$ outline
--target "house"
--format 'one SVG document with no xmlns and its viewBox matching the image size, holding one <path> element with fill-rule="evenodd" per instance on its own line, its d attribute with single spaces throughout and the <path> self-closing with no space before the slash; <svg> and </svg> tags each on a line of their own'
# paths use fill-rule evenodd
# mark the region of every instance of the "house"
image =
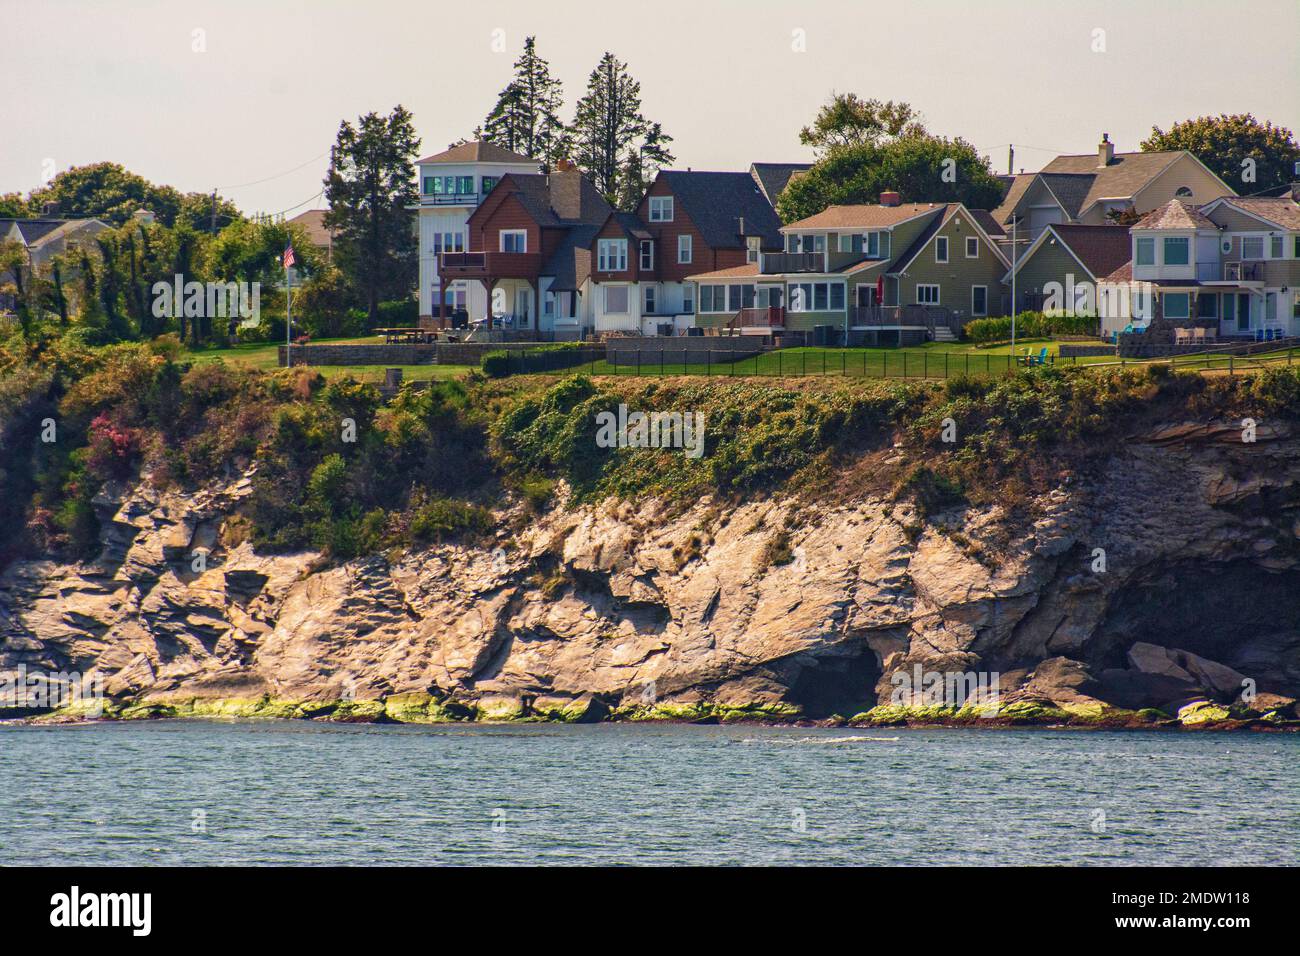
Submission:
<svg viewBox="0 0 1300 956">
<path fill-rule="evenodd" d="M 542 168 L 537 161 L 482 140 L 459 144 L 439 153 L 418 160 L 419 202 L 415 207 L 419 255 L 418 313 L 422 324 L 429 325 L 440 312 L 448 315 L 455 310 L 464 309 L 481 316 L 487 311 L 486 294 L 479 283 L 458 280 L 443 283 L 438 270 L 439 255 L 443 252 L 465 252 L 468 248 L 468 218 L 485 200 L 499 181 L 508 174 L 539 174 Z"/>
<path fill-rule="evenodd" d="M 1118 225 L 1049 224 L 1028 247 L 1013 259 L 1013 267 L 1002 279 L 1009 290 L 1014 276 L 1017 311 L 1042 311 L 1049 303 L 1053 283 L 1057 285 L 1065 297 L 1056 308 L 1069 308 L 1081 313 L 1096 314 L 1095 294 L 1098 284 L 1131 258 L 1129 228 Z"/>
<path fill-rule="evenodd" d="M 751 163 L 750 174 L 757 184 L 770 205 L 774 208 L 781 193 L 792 179 L 796 178 L 813 167 L 810 163 L 785 164 L 767 163 Z"/>
<path fill-rule="evenodd" d="M 812 335 L 813 341 L 912 340 L 953 335 L 971 318 L 1004 314 L 1001 280 L 1010 266 L 995 240 L 1001 232 L 986 210 L 969 210 L 960 203 L 902 203 L 897 192 L 884 192 L 879 204 L 832 206 L 815 215 L 783 227 L 784 252 L 761 252 L 756 261 L 691 276 L 697 287 L 697 324 L 715 332 Z"/>
<path fill-rule="evenodd" d="M 590 327 L 596 332 L 633 331 L 645 334 L 680 333 L 695 325 L 694 285 L 687 280 L 691 274 L 758 262 L 760 251 L 779 252 L 783 244 L 779 219 L 757 177 L 750 172 L 686 171 L 660 171 L 633 214 L 612 213 L 600 230 L 591 251 L 590 289 L 588 295 Z M 785 184 L 779 173 L 770 173 L 769 185 Z"/>
<path fill-rule="evenodd" d="M 1147 213 L 1176 198 L 1198 205 L 1235 192 L 1190 152 L 1182 151 L 1116 153 L 1107 133 L 1103 134 L 1096 153 L 1058 156 L 1036 173 L 1014 175 L 1002 203 L 991 214 L 1010 234 L 1014 223 L 1017 236 L 1033 242 L 1049 224 L 1105 224 L 1120 214 L 1138 215 Z"/>
<path fill-rule="evenodd" d="M 323 220 L 328 210 L 308 210 L 288 220 L 287 225 L 299 227 L 309 240 L 321 253 L 326 262 L 332 261 L 332 245 L 336 234 L 335 230 L 326 227 Z"/>
<path fill-rule="evenodd" d="M 27 219 L 0 218 L 0 243 L 7 241 L 16 242 L 24 248 L 30 268 L 38 272 L 45 272 L 54 257 L 75 252 L 79 246 L 92 243 L 96 235 L 111 228 L 110 224 L 95 218 L 68 219 L 48 217 Z M 0 312 L 11 312 L 15 305 L 15 294 L 0 291 Z M 0 289 L 13 281 L 12 272 L 0 272 Z M 75 266 L 64 275 L 65 281 L 71 278 L 75 271 Z"/>
<path fill-rule="evenodd" d="M 596 245 L 597 232 L 606 226 L 613 211 L 594 185 L 568 162 L 548 174 L 506 173 L 468 216 L 462 249 L 443 247 L 438 256 L 437 272 L 449 288 L 464 291 L 453 303 L 468 310 L 475 322 L 491 318 L 502 327 L 549 333 L 560 339 L 579 338 L 591 308 L 583 299 L 591 267 L 591 251 Z M 453 300 L 442 303 L 444 323 Z"/>
<path fill-rule="evenodd" d="M 1200 327 L 1219 339 L 1300 336 L 1300 204 L 1293 193 L 1285 196 L 1221 197 L 1198 208 L 1175 198 L 1143 218 L 1131 228 L 1131 260 L 1108 276 L 1100 301 L 1103 334 L 1131 329 L 1145 331 L 1150 344 L 1174 344 L 1176 329 Z"/>
</svg>

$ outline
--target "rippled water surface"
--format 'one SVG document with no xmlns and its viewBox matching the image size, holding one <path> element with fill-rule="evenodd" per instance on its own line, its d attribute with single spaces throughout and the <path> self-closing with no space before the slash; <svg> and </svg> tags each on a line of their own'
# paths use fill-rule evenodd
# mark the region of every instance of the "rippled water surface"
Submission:
<svg viewBox="0 0 1300 956">
<path fill-rule="evenodd" d="M 10 864 L 440 864 L 513 863 L 650 864 L 1300 864 L 1300 736 L 984 730 L 852 730 L 659 725 L 397 726 L 167 721 L 54 727 L 0 726 L 0 840 Z"/>
</svg>

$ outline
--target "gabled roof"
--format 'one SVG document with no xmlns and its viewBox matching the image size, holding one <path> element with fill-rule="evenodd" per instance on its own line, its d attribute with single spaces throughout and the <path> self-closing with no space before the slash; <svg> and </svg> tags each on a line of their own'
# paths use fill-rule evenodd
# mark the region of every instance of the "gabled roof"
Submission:
<svg viewBox="0 0 1300 956">
<path fill-rule="evenodd" d="M 30 245 L 67 223 L 76 220 L 56 219 L 0 219 L 0 234 L 8 233 L 11 227 L 16 226 L 20 237 L 25 244 Z"/>
<path fill-rule="evenodd" d="M 416 165 L 470 163 L 476 162 L 529 164 L 536 168 L 540 165 L 537 160 L 514 152 L 484 140 L 478 140 L 455 145 L 444 151 L 418 160 Z"/>
<path fill-rule="evenodd" d="M 1020 272 L 1039 249 L 1055 240 L 1083 267 L 1092 279 L 1099 280 L 1111 274 L 1131 258 L 1131 244 L 1128 227 L 1117 225 L 1049 224 L 1022 256 L 1018 257 L 1015 269 L 1008 271 L 1004 281 L 1010 281 L 1011 271 Z"/>
<path fill-rule="evenodd" d="M 761 237 L 766 248 L 779 248 L 782 244 L 779 219 L 755 178 L 749 173 L 678 171 L 661 171 L 657 177 L 666 183 L 676 200 L 683 207 L 708 246 L 715 248 L 742 248 L 744 243 L 740 230 L 740 219 L 744 220 L 744 237 Z"/>
<path fill-rule="evenodd" d="M 1065 173 L 1053 173 L 1045 171 L 1039 174 L 1041 180 L 1071 219 L 1077 218 L 1097 180 L 1095 174 Z"/>
<path fill-rule="evenodd" d="M 943 208 L 943 214 L 934 218 L 908 248 L 902 254 L 895 257 L 888 271 L 890 275 L 904 272 L 929 244 L 934 237 L 954 216 L 964 212 L 969 220 L 983 234 L 986 244 L 996 257 L 1009 266 L 1005 256 L 992 239 L 982 227 L 972 212 L 959 203 L 946 203 L 935 208 Z"/>
<path fill-rule="evenodd" d="M 981 209 L 967 210 L 973 218 L 990 238 L 996 239 L 1005 238 L 1005 231 L 1000 223 L 996 220 L 991 212 Z"/>
<path fill-rule="evenodd" d="M 1173 199 L 1162 206 L 1145 215 L 1130 228 L 1134 230 L 1173 230 L 1218 229 L 1217 225 L 1200 212 L 1194 206 L 1177 199 Z"/>
<path fill-rule="evenodd" d="M 761 276 L 758 263 L 747 263 L 745 264 L 704 273 L 692 275 L 685 277 L 690 281 L 754 277 Z M 782 281 L 782 277 L 778 275 L 771 275 L 772 282 L 778 283 Z"/>
<path fill-rule="evenodd" d="M 1220 204 L 1227 204 L 1247 214 L 1266 221 L 1281 228 L 1300 231 L 1300 204 L 1295 201 L 1288 192 L 1286 196 L 1276 197 L 1257 196 L 1253 197 L 1224 196 L 1201 207 L 1202 212 L 1209 212 L 1211 208 Z"/>
<path fill-rule="evenodd" d="M 296 225 L 302 228 L 313 245 L 324 248 L 331 247 L 335 232 L 324 225 L 323 220 L 328 210 L 308 210 L 288 220 L 288 225 Z"/>
<path fill-rule="evenodd" d="M 612 212 L 607 218 L 606 225 L 611 219 L 617 223 L 628 237 L 639 240 L 644 239 L 653 239 L 653 235 L 633 212 Z"/>
<path fill-rule="evenodd" d="M 759 186 L 770 205 L 774 206 L 780 194 L 796 174 L 805 172 L 813 166 L 809 163 L 752 163 L 750 169 L 750 173 Z"/>
<path fill-rule="evenodd" d="M 784 230 L 793 232 L 802 229 L 838 228 L 861 228 L 874 229 L 891 227 L 919 216 L 938 211 L 944 208 L 944 204 L 926 203 L 905 203 L 895 206 L 885 206 L 873 204 L 851 205 L 833 205 L 819 213 L 785 226 Z"/>
<path fill-rule="evenodd" d="M 550 174 L 520 174 L 510 173 L 493 190 L 505 189 L 508 194 L 514 194 L 541 227 L 560 227 L 581 223 L 602 225 L 612 210 L 607 201 L 585 176 L 580 177 L 579 209 L 576 216 L 563 217 L 556 212 Z"/>
</svg>

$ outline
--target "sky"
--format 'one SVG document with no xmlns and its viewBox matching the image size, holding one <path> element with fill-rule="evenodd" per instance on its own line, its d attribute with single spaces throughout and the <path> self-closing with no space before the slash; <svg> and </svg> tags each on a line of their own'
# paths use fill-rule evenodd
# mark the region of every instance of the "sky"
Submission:
<svg viewBox="0 0 1300 956">
<path fill-rule="evenodd" d="M 743 170 L 752 162 L 811 161 L 797 134 L 834 91 L 910 102 L 935 134 L 964 136 L 1005 173 L 1008 144 L 1015 144 L 1015 169 L 1036 170 L 1059 153 L 1091 153 L 1105 131 L 1120 151 L 1134 150 L 1153 127 L 1204 114 L 1244 111 L 1300 131 L 1300 4 L 1295 0 L 1117 0 L 918 0 L 890 3 L 833 0 L 656 0 L 652 3 L 599 4 L 586 0 L 475 0 L 471 3 L 311 0 L 0 0 L 0 19 L 9 34 L 0 62 L 0 192 L 28 191 L 68 166 L 108 160 L 181 191 L 219 191 L 247 213 L 324 209 L 321 183 L 339 121 L 402 104 L 412 111 L 425 155 L 439 151 L 477 126 L 494 103 L 528 34 L 564 85 L 566 120 L 603 51 L 612 51 L 641 83 L 643 113 L 674 137 L 675 168 Z"/>
</svg>

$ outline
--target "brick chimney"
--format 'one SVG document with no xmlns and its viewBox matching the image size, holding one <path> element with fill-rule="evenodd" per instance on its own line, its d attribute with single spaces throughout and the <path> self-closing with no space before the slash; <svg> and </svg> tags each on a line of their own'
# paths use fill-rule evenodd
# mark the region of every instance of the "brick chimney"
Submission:
<svg viewBox="0 0 1300 956">
<path fill-rule="evenodd" d="M 1098 167 L 1102 168 L 1106 167 L 1113 161 L 1114 153 L 1113 145 L 1109 139 L 1108 133 L 1103 133 L 1101 142 L 1098 147 Z"/>
<path fill-rule="evenodd" d="M 901 205 L 901 197 L 899 193 L 895 191 L 882 191 L 879 197 L 879 205 L 884 206 L 893 207 Z"/>
<path fill-rule="evenodd" d="M 548 176 L 551 206 L 557 216 L 563 219 L 577 219 L 581 217 L 582 181 L 582 174 L 571 162 L 557 163 L 555 170 Z"/>
</svg>

